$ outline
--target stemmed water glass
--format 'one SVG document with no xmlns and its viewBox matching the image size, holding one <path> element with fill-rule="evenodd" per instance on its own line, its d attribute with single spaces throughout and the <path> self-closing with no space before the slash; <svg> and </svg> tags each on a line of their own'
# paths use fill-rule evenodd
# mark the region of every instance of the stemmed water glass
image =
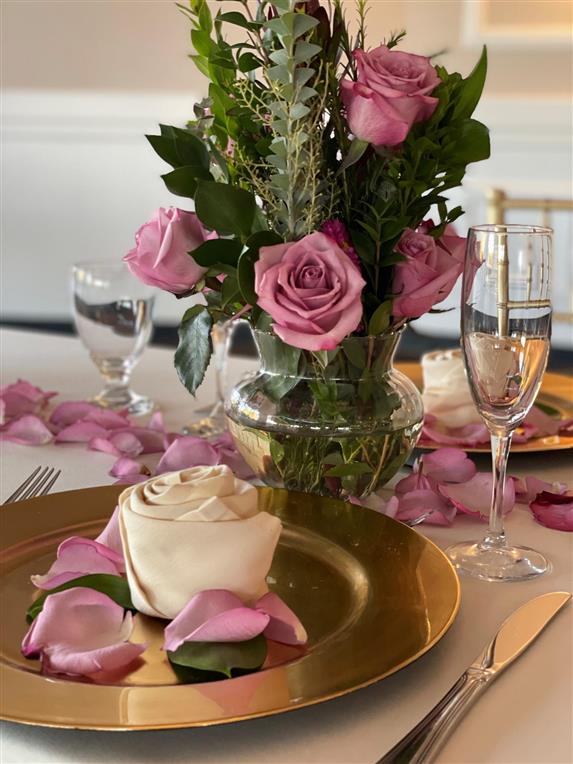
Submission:
<svg viewBox="0 0 573 764">
<path fill-rule="evenodd" d="M 104 379 L 105 387 L 93 400 L 102 407 L 114 409 L 126 409 L 131 415 L 143 415 L 153 409 L 153 401 L 132 391 L 129 386 L 131 374 L 151 336 L 152 328 L 152 313 L 155 290 L 137 280 L 123 263 L 90 262 L 73 266 L 72 279 L 74 320 L 81 340 Z"/>
<path fill-rule="evenodd" d="M 462 344 L 466 369 L 473 400 L 491 435 L 493 467 L 493 489 L 488 533 L 481 542 L 464 542 L 453 545 L 447 551 L 455 566 L 465 573 L 487 581 L 511 581 L 527 579 L 545 573 L 551 565 L 542 554 L 526 547 L 510 546 L 505 536 L 502 511 L 507 461 L 513 432 L 523 422 L 538 393 L 548 358 L 551 329 L 550 281 L 552 230 L 548 228 L 513 225 L 485 225 L 471 228 L 468 237 L 462 291 Z"/>
</svg>

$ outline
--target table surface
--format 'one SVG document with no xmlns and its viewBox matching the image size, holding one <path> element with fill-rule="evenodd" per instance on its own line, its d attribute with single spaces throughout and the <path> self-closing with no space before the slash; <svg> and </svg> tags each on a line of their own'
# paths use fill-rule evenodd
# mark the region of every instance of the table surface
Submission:
<svg viewBox="0 0 573 764">
<path fill-rule="evenodd" d="M 553 572 L 536 580 L 515 584 L 492 584 L 462 579 L 462 608 L 452 628 L 434 649 L 413 664 L 381 682 L 337 700 L 282 715 L 218 727 L 155 732 L 111 733 L 37 728 L 3 722 L 0 737 L 0 762 L 28 764 L 55 762 L 216 762 L 281 764 L 315 762 L 367 763 L 376 761 L 426 714 L 472 661 L 508 614 L 533 596 L 553 590 L 570 590 L 573 586 L 573 534 L 550 530 L 535 523 L 527 507 L 517 506 L 506 521 L 510 540 L 540 549 L 552 560 Z M 570 764 L 573 760 L 573 735 L 571 725 L 573 706 L 573 611 L 570 605 L 559 615 L 519 661 L 496 681 L 460 724 L 438 758 L 441 764 L 526 764 Z M 43 388 L 60 392 L 59 400 L 87 398 L 97 391 L 99 379 L 85 351 L 75 338 L 8 330 L 0 333 L 2 383 L 24 378 Z M 1 498 L 6 497 L 37 463 L 48 464 L 64 470 L 56 486 L 60 491 L 111 483 L 108 473 L 114 458 L 76 445 L 32 447 L 4 444 L 1 461 Z M 194 402 L 179 383 L 173 369 L 171 351 L 149 348 L 134 373 L 134 388 L 155 398 L 169 428 L 177 429 L 192 418 L 194 409 L 209 402 L 214 387 L 209 376 Z M 517 455 L 510 459 L 510 474 L 530 475 L 573 483 L 571 451 Z M 422 532 L 443 547 L 460 539 L 481 537 L 485 526 L 470 518 L 458 518 L 450 529 L 420 528 Z M 252 360 L 230 359 L 229 381 L 253 367 Z"/>
</svg>

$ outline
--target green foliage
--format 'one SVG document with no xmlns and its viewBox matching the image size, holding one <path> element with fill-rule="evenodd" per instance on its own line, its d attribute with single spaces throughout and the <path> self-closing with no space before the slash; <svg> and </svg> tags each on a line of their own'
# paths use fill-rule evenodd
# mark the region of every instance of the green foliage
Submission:
<svg viewBox="0 0 573 764">
<path fill-rule="evenodd" d="M 213 323 L 213 319 L 208 309 L 198 304 L 185 312 L 179 328 L 179 342 L 174 358 L 175 367 L 180 380 L 193 396 L 203 380 L 213 350 L 211 335 L 211 330 Z"/>
<path fill-rule="evenodd" d="M 266 638 L 261 634 L 253 639 L 241 642 L 185 642 L 176 650 L 167 652 L 168 659 L 181 680 L 187 682 L 201 682 L 226 678 L 230 678 L 255 671 L 261 668 L 266 658 L 267 652 L 267 645 Z"/>
<path fill-rule="evenodd" d="M 199 218 L 206 227 L 216 231 L 222 235 L 235 235 L 242 239 L 246 239 L 252 233 L 255 220 L 256 204 L 255 197 L 246 190 L 226 184 L 209 181 L 200 181 L 195 196 L 196 212 Z"/>
<path fill-rule="evenodd" d="M 125 609 L 135 611 L 131 598 L 127 580 L 119 576 L 108 574 L 91 574 L 76 578 L 44 592 L 38 596 L 27 610 L 26 617 L 27 622 L 31 623 L 42 610 L 46 600 L 50 595 L 73 588 L 82 587 L 93 589 L 106 595 Z"/>
</svg>

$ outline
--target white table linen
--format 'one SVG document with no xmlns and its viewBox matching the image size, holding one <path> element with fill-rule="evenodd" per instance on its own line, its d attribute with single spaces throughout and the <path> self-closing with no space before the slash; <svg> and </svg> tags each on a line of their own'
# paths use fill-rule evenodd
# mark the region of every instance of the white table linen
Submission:
<svg viewBox="0 0 573 764">
<path fill-rule="evenodd" d="M 375 762 L 411 728 L 434 705 L 481 650 L 503 619 L 521 604 L 536 595 L 553 590 L 573 589 L 573 534 L 547 529 L 535 523 L 528 509 L 517 506 L 508 519 L 507 528 L 513 542 L 538 548 L 552 560 L 553 572 L 533 581 L 511 584 L 494 584 L 462 579 L 462 608 L 452 628 L 434 649 L 413 664 L 381 682 L 337 700 L 283 715 L 217 727 L 155 732 L 111 733 L 49 729 L 4 723 L 0 731 L 0 761 L 4 764 L 39 764 L 73 762 L 155 763 L 159 762 L 301 764 L 313 762 L 359 764 Z M 571 726 L 573 707 L 573 607 L 569 605 L 513 667 L 497 680 L 464 719 L 439 756 L 440 764 L 568 764 L 573 761 L 573 737 Z M 58 390 L 61 400 L 86 398 L 97 391 L 99 382 L 96 370 L 77 339 L 5 329 L 0 335 L 3 384 L 22 377 L 48 390 Z M 108 473 L 114 458 L 74 444 L 27 447 L 8 443 L 2 445 L 0 498 L 5 498 L 38 463 L 64 469 L 56 487 L 59 491 L 112 483 Z M 208 403 L 215 389 L 209 376 L 194 402 L 175 377 L 171 351 L 148 348 L 134 374 L 134 389 L 154 398 L 164 412 L 168 428 L 178 429 L 190 418 L 193 408 Z M 511 457 L 509 473 L 573 482 L 571 451 Z M 441 546 L 482 535 L 485 527 L 470 518 L 457 518 L 452 528 L 438 529 L 422 526 L 421 530 Z M 236 377 L 253 367 L 253 362 L 234 358 L 230 363 L 230 377 Z"/>
</svg>

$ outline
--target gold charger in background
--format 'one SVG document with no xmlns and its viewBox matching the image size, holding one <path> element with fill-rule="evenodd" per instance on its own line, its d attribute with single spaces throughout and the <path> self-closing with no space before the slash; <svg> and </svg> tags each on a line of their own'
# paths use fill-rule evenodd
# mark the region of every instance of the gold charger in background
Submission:
<svg viewBox="0 0 573 764">
<path fill-rule="evenodd" d="M 111 486 L 51 495 L 2 507 L 0 595 L 0 682 L 2 686 L 0 717 L 16 722 L 61 727 L 126 730 L 202 726 L 270 715 L 331 699 L 381 679 L 417 659 L 442 637 L 455 618 L 460 602 L 459 580 L 449 561 L 435 545 L 408 527 L 372 511 L 336 500 L 267 488 L 259 489 L 259 506 L 281 518 L 284 528 L 270 573 L 269 584 L 300 617 L 310 636 L 306 650 L 271 645 L 268 668 L 245 677 L 197 685 L 179 685 L 161 650 L 164 622 L 137 615 L 133 641 L 146 641 L 148 647 L 139 666 L 125 677 L 105 677 L 103 683 L 42 676 L 39 663 L 22 658 L 19 645 L 26 630 L 25 612 L 35 593 L 29 575 L 48 570 L 60 541 L 72 535 L 96 536 L 113 510 L 121 487 Z"/>
<path fill-rule="evenodd" d="M 573 417 L 573 377 L 558 373 L 546 372 L 537 399 L 540 404 L 548 406 L 555 410 L 561 419 L 568 419 Z M 573 435 L 553 435 L 533 438 L 523 443 L 513 443 L 511 447 L 511 453 L 527 453 L 547 451 L 564 450 L 573 448 Z M 423 387 L 421 365 L 415 362 L 397 363 L 397 368 L 412 380 L 421 391 Z M 442 445 L 425 439 L 420 439 L 417 447 L 424 450 L 438 450 Z M 463 447 L 466 452 L 473 453 L 491 453 L 491 447 L 488 443 L 481 446 Z"/>
</svg>

